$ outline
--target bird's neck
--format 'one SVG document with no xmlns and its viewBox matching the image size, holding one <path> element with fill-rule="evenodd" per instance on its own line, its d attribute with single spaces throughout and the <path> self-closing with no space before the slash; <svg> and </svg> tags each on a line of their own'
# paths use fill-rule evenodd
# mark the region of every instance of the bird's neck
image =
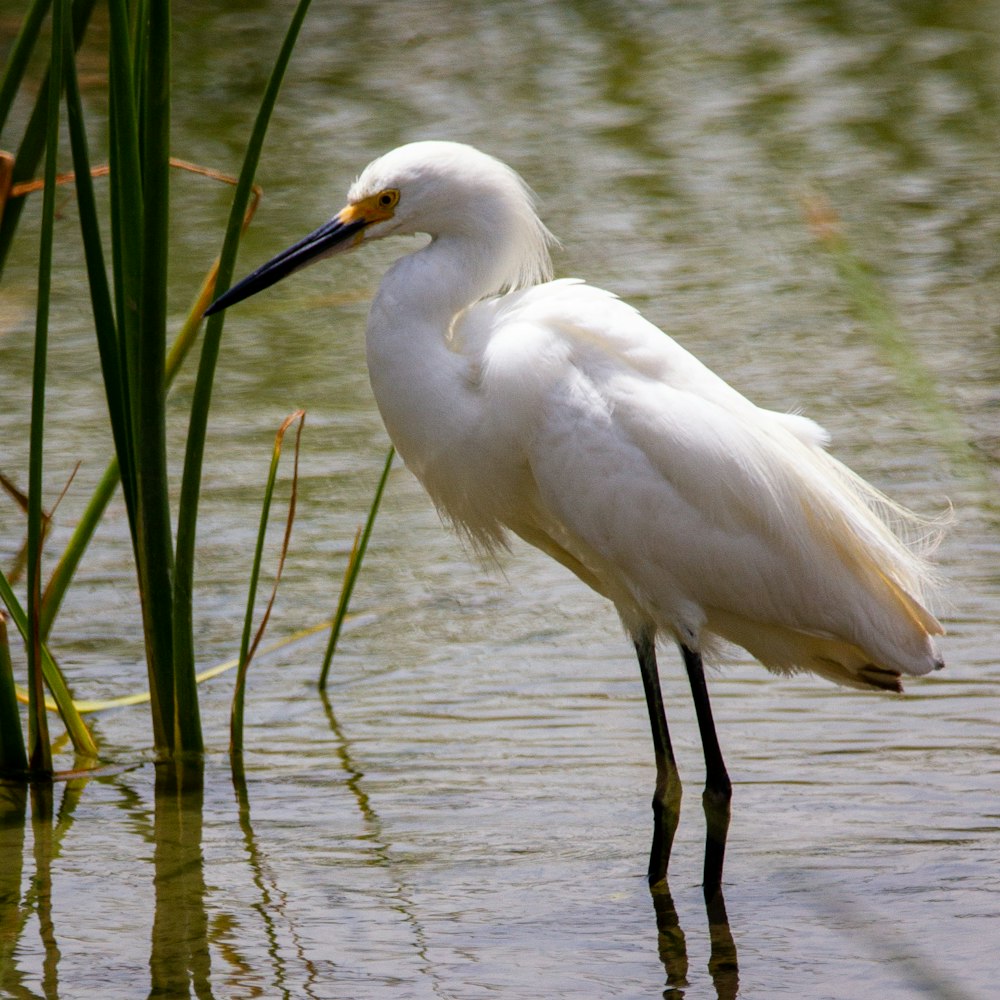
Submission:
<svg viewBox="0 0 1000 1000">
<path fill-rule="evenodd" d="M 449 355 L 454 359 L 456 345 L 449 338 L 455 318 L 471 305 L 501 288 L 509 278 L 509 268 L 502 248 L 479 237 L 472 239 L 449 236 L 435 239 L 418 251 L 397 261 L 384 276 L 371 308 L 367 332 L 368 361 L 373 378 L 383 372 L 422 371 L 433 382 L 433 371 L 443 365 L 447 372 Z"/>
<path fill-rule="evenodd" d="M 455 318 L 468 307 L 504 284 L 502 255 L 480 238 L 467 240 L 453 236 L 436 239 L 418 251 L 396 262 L 383 278 L 369 316 L 366 339 L 369 372 L 374 395 L 390 437 L 408 465 L 430 490 L 429 472 L 460 427 L 473 421 L 468 381 L 469 360 L 449 337 Z"/>
<path fill-rule="evenodd" d="M 468 238 L 454 235 L 436 238 L 419 250 L 397 261 L 384 277 L 373 307 L 386 306 L 394 312 L 393 320 L 401 325 L 412 316 L 445 330 L 456 315 L 470 305 L 512 283 L 512 269 L 516 272 L 516 265 L 506 247 L 501 243 L 477 234 Z M 405 302 L 406 315 L 400 315 L 400 302 Z"/>
</svg>

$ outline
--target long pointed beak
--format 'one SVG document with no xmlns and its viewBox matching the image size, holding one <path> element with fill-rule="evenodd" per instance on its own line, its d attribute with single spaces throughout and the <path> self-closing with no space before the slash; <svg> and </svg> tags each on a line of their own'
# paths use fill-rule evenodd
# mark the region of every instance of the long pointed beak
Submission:
<svg viewBox="0 0 1000 1000">
<path fill-rule="evenodd" d="M 246 299 L 271 286 L 290 274 L 342 248 L 346 249 L 345 244 L 363 230 L 372 220 L 345 209 L 328 222 L 280 253 L 223 293 L 206 309 L 204 315 L 208 316 Z"/>
</svg>

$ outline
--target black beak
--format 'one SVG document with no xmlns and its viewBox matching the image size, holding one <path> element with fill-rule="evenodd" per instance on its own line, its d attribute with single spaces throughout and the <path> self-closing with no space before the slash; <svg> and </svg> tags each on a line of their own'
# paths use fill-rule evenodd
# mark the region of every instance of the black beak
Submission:
<svg viewBox="0 0 1000 1000">
<path fill-rule="evenodd" d="M 358 233 L 369 223 L 361 217 L 345 223 L 336 216 L 327 223 L 280 253 L 219 296 L 205 311 L 204 315 L 208 316 L 246 299 L 276 283 L 288 275 L 333 252 Z"/>
</svg>

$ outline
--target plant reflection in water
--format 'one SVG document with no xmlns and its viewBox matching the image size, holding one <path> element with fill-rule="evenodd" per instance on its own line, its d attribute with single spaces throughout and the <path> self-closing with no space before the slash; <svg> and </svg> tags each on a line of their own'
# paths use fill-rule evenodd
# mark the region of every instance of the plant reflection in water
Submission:
<svg viewBox="0 0 1000 1000">
<path fill-rule="evenodd" d="M 159 764 L 156 770 L 154 836 L 155 903 L 150 960 L 151 996 L 211 996 L 211 966 L 202 844 L 203 776 L 201 765 L 185 762 Z"/>
<path fill-rule="evenodd" d="M 311 957 L 287 898 L 254 833 L 249 792 L 241 765 L 235 765 L 232 774 L 246 867 L 253 885 L 254 902 L 235 917 L 211 881 L 228 880 L 223 874 L 208 879 L 204 842 L 205 771 L 201 761 L 157 765 L 153 814 L 119 780 L 122 771 L 73 777 L 62 783 L 58 809 L 53 805 L 61 785 L 0 785 L 0 957 L 0 994 L 25 998 L 71 996 L 81 983 L 60 984 L 60 918 L 53 910 L 54 877 L 67 862 L 60 863 L 77 810 L 91 781 L 107 782 L 121 789 L 131 828 L 152 845 L 153 902 L 149 958 L 149 997 L 223 997 L 234 982 L 259 995 L 314 997 L 326 994 L 322 983 L 337 972 L 334 960 L 325 968 Z M 394 909 L 403 917 L 415 952 L 422 956 L 419 975 L 429 977 L 433 990 L 447 993 L 447 979 L 427 957 L 436 943 L 417 902 L 417 893 L 394 856 L 392 839 L 365 787 L 364 777 L 329 701 L 323 697 L 326 719 L 334 739 L 333 756 L 360 814 L 376 863 L 391 878 Z M 655 947 L 666 972 L 665 996 L 679 1000 L 689 990 L 687 941 L 666 882 L 650 890 L 656 925 Z M 707 968 L 719 1000 L 736 997 L 738 985 L 737 959 L 721 889 L 705 894 L 711 950 Z M 268 962 L 252 963 L 240 947 L 250 928 L 243 921 L 259 922 L 268 944 Z M 89 921 L 100 931 L 101 902 L 94 899 L 92 912 L 75 911 L 73 924 L 62 932 L 77 945 L 81 921 Z M 20 956 L 41 955 L 41 969 L 22 968 Z M 127 957 L 115 955 L 116 970 L 109 955 L 107 975 L 114 979 Z M 92 955 L 90 975 L 101 982 L 100 955 Z M 110 858 L 106 878 L 115 879 L 115 861 Z M 40 935 L 40 945 L 26 943 L 33 930 Z M 136 969 L 126 970 L 132 989 Z"/>
</svg>

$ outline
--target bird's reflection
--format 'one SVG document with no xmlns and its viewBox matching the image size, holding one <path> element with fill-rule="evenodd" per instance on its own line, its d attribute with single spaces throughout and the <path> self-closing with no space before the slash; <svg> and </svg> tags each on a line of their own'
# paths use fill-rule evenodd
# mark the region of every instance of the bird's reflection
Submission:
<svg viewBox="0 0 1000 1000">
<path fill-rule="evenodd" d="M 682 1000 L 689 985 L 689 961 L 687 951 L 687 940 L 679 919 L 675 905 L 665 880 L 650 888 L 656 918 L 658 951 L 666 973 L 666 988 L 663 995 L 666 1000 Z M 705 895 L 705 901 L 710 943 L 708 969 L 718 1000 L 733 1000 L 738 996 L 739 982 L 738 961 L 735 943 L 731 932 L 721 887 Z"/>
<path fill-rule="evenodd" d="M 731 1000 L 738 995 L 739 981 L 737 951 L 730 927 L 722 889 L 722 873 L 730 813 L 728 801 L 707 794 L 702 798 L 706 821 L 706 834 L 703 876 L 703 888 L 710 943 L 708 970 L 719 1000 Z M 689 964 L 686 939 L 667 881 L 663 878 L 650 887 L 657 925 L 658 953 L 666 972 L 666 988 L 663 995 L 668 1000 L 681 1000 L 688 986 Z M 672 841 L 678 814 L 672 816 L 673 828 L 668 831 L 658 829 L 663 821 L 658 814 L 653 839 L 653 852 L 663 840 Z"/>
<path fill-rule="evenodd" d="M 684 989 L 688 984 L 688 962 L 686 938 L 667 884 L 664 880 L 650 889 L 655 912 L 658 936 L 658 953 L 667 975 L 667 988 L 664 993 L 666 998 L 682 997 Z"/>
</svg>

